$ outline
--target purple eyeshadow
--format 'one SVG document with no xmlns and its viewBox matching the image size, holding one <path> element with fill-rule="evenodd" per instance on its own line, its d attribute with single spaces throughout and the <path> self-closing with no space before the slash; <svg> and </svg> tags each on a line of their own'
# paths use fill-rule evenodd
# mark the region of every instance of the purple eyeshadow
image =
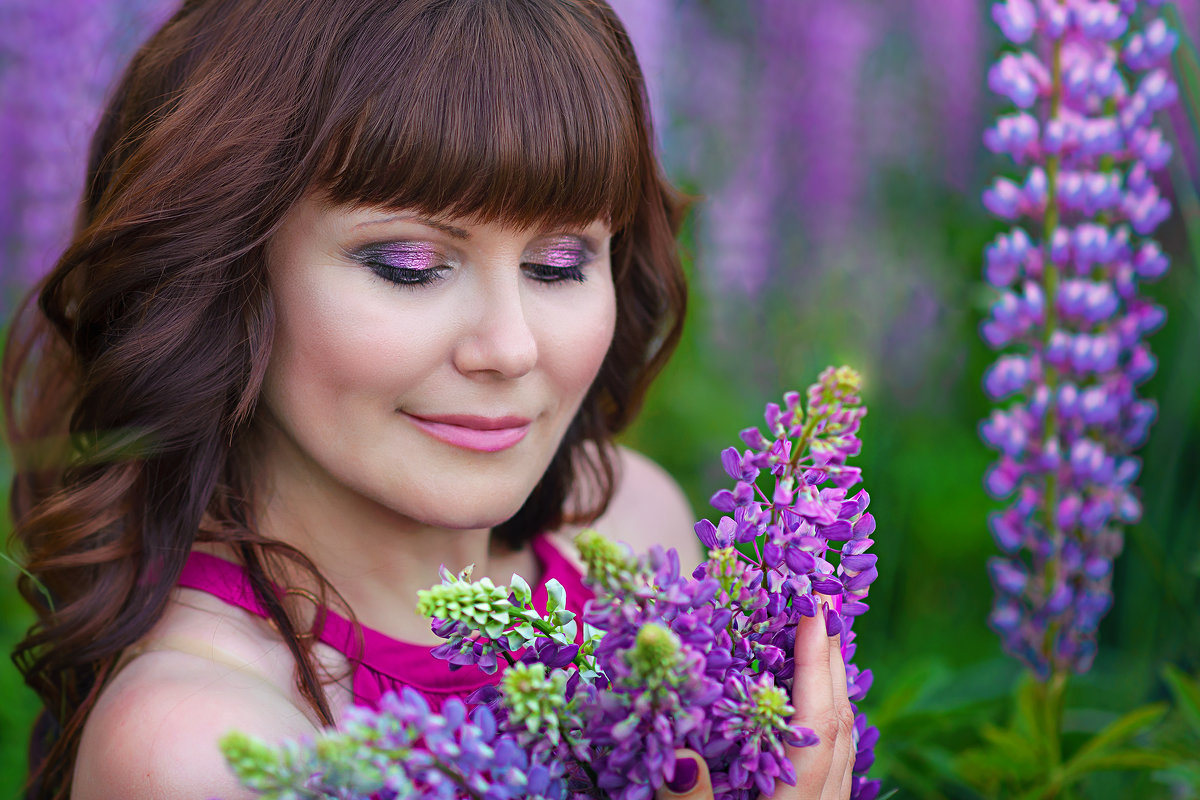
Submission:
<svg viewBox="0 0 1200 800">
<path fill-rule="evenodd" d="M 442 259 L 436 248 L 427 243 L 415 242 L 395 242 L 377 246 L 371 249 L 373 256 L 388 266 L 399 269 L 416 270 L 425 270 L 438 266 Z"/>
<path fill-rule="evenodd" d="M 534 251 L 527 256 L 528 261 L 556 268 L 564 269 L 581 266 L 589 260 L 591 254 L 583 242 L 574 238 L 564 238 L 550 243 Z"/>
</svg>

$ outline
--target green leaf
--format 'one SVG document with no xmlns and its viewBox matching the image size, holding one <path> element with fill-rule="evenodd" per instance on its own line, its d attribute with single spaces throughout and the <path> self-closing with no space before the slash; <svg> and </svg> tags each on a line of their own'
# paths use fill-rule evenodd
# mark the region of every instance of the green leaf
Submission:
<svg viewBox="0 0 1200 800">
<path fill-rule="evenodd" d="M 1034 742 L 1017 731 L 986 724 L 981 727 L 980 732 L 984 739 L 991 745 L 993 750 L 1012 763 L 1015 770 L 1027 766 L 1031 768 L 1037 765 L 1039 753 Z"/>
<path fill-rule="evenodd" d="M 1080 770 L 1089 771 L 1095 768 L 1087 766 L 1094 763 L 1109 751 L 1124 744 L 1159 721 L 1168 709 L 1165 703 L 1155 703 L 1132 710 L 1108 725 L 1081 746 L 1065 764 L 1064 771 L 1074 774 Z"/>
<path fill-rule="evenodd" d="M 1167 665 L 1163 672 L 1163 676 L 1166 681 L 1178 708 L 1184 718 L 1193 731 L 1200 735 L 1200 682 L 1193 680 L 1175 666 Z"/>
<path fill-rule="evenodd" d="M 1039 687 L 1037 682 L 1026 676 L 1017 691 L 1016 704 L 1016 711 L 1014 719 L 1014 731 L 1024 735 L 1035 741 L 1041 741 L 1043 733 L 1040 718 L 1038 697 Z M 1040 748 L 1035 745 L 1034 753 L 1038 752 Z"/>
<path fill-rule="evenodd" d="M 1089 773 L 1112 770 L 1146 770 L 1161 769 L 1171 766 L 1175 760 L 1169 755 L 1160 751 L 1140 748 L 1132 748 L 1103 753 L 1098 753 L 1083 759 L 1073 758 L 1062 771 L 1060 785 L 1065 786 L 1078 781 Z"/>
<path fill-rule="evenodd" d="M 0 551 L 0 559 L 10 564 L 23 575 L 28 579 L 45 600 L 48 608 L 52 612 L 56 610 L 53 597 L 45 585 L 6 552 Z"/>
<path fill-rule="evenodd" d="M 492 619 L 484 626 L 484 631 L 491 639 L 495 640 L 501 638 L 504 634 L 506 623 Z"/>
<path fill-rule="evenodd" d="M 1004 779 L 1011 780 L 1017 779 L 1019 775 L 1030 776 L 1036 770 L 1036 766 L 1027 763 L 1019 764 L 1000 751 L 984 748 L 965 751 L 958 755 L 953 764 L 953 772 L 961 776 L 971 786 L 981 788 L 993 785 Z"/>
</svg>

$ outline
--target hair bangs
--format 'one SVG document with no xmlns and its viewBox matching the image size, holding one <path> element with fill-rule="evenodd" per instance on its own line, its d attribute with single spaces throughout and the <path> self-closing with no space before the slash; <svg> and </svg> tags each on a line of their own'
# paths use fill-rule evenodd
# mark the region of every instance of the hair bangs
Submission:
<svg viewBox="0 0 1200 800">
<path fill-rule="evenodd" d="M 380 19 L 374 29 L 359 28 L 353 59 L 338 77 L 343 113 L 324 149 L 325 157 L 315 180 L 332 202 L 415 209 L 431 215 L 456 216 L 523 226 L 581 224 L 603 218 L 619 231 L 635 216 L 650 155 L 639 76 L 630 74 L 605 19 L 592 6 L 581 8 L 551 0 L 483 0 L 450 4 L 431 1 L 400 19 Z"/>
</svg>

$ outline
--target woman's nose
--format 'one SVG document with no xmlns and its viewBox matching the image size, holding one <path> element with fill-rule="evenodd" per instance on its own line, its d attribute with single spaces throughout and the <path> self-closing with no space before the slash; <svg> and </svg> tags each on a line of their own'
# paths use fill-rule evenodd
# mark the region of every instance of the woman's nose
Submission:
<svg viewBox="0 0 1200 800">
<path fill-rule="evenodd" d="M 492 373 L 508 378 L 520 377 L 533 369 L 538 357 L 537 340 L 530 325 L 519 282 L 506 280 L 502 286 L 492 282 L 482 290 L 477 302 L 472 304 L 474 312 L 467 325 L 465 334 L 456 349 L 454 358 L 457 369 L 465 374 Z"/>
</svg>

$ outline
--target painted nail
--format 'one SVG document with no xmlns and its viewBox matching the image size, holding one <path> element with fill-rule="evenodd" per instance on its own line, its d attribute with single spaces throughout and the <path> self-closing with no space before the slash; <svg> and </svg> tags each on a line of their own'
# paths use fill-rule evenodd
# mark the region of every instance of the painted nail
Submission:
<svg viewBox="0 0 1200 800">
<path fill-rule="evenodd" d="M 842 629 L 842 624 L 840 615 L 831 608 L 826 607 L 824 616 L 828 636 L 832 637 L 840 633 Z"/>
<path fill-rule="evenodd" d="M 698 780 L 699 771 L 697 762 L 691 757 L 677 759 L 673 776 L 666 784 L 668 789 L 677 794 L 686 794 L 694 788 Z"/>
</svg>

